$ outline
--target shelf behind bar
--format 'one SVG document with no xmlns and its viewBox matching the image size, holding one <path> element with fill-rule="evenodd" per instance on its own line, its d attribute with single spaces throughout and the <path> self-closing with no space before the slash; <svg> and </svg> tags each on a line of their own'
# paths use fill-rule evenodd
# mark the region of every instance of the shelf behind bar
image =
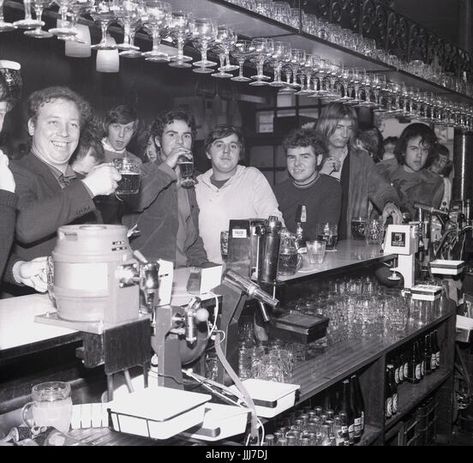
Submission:
<svg viewBox="0 0 473 463">
<path fill-rule="evenodd" d="M 402 70 L 398 70 L 392 66 L 378 60 L 312 35 L 290 26 L 279 22 L 223 0 L 172 0 L 173 11 L 180 9 L 184 11 L 193 13 L 194 17 L 207 17 L 213 19 L 219 24 L 226 24 L 235 30 L 239 36 L 248 38 L 263 37 L 271 37 L 290 42 L 293 48 L 299 48 L 348 67 L 363 68 L 370 72 L 378 72 L 387 73 L 389 79 L 398 83 L 404 83 L 409 87 L 416 87 L 423 91 L 433 92 L 448 97 L 456 102 L 473 103 L 473 98 L 449 89 Z M 6 0 L 4 6 L 16 9 L 23 9 L 22 1 Z M 58 12 L 47 8 L 44 13 L 44 17 L 59 18 Z M 97 29 L 98 27 L 93 21 L 81 17 L 78 22 Z M 150 36 L 139 31 L 135 36 L 141 40 L 151 41 Z M 123 30 L 118 26 L 113 24 L 109 29 L 111 32 L 121 34 Z"/>
<path fill-rule="evenodd" d="M 327 348 L 325 352 L 312 359 L 301 362 L 296 366 L 292 375 L 288 382 L 301 385 L 300 398 L 301 402 L 317 394 L 327 388 L 335 384 L 379 358 L 399 345 L 408 341 L 421 333 L 430 329 L 455 313 L 450 304 L 444 313 L 421 328 L 414 326 L 408 326 L 403 334 L 399 336 L 397 340 L 375 338 L 371 339 L 356 339 L 338 343 Z"/>
</svg>

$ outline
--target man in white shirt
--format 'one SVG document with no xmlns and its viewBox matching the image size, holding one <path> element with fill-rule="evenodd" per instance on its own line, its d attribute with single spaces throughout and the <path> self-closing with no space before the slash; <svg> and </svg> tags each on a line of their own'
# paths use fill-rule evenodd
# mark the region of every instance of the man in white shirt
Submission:
<svg viewBox="0 0 473 463">
<path fill-rule="evenodd" d="M 213 167 L 196 178 L 198 182 L 195 187 L 198 205 L 200 210 L 199 219 L 199 229 L 209 261 L 221 263 L 222 259 L 220 248 L 220 232 L 228 230 L 230 219 L 240 219 L 261 218 L 266 219 L 270 216 L 276 216 L 282 221 L 282 215 L 278 208 L 278 203 L 271 187 L 263 174 L 257 169 L 253 167 L 245 167 L 238 164 L 243 152 L 244 142 L 241 132 L 233 126 L 218 126 L 207 135 L 205 143 L 205 152 Z"/>
</svg>

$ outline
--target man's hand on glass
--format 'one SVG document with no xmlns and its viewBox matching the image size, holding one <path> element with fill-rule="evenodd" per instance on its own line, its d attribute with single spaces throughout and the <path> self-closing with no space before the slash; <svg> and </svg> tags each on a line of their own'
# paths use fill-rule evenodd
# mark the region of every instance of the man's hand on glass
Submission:
<svg viewBox="0 0 473 463">
<path fill-rule="evenodd" d="M 190 161 L 194 160 L 193 159 L 192 152 L 187 148 L 181 145 L 176 145 L 171 151 L 165 161 L 165 162 L 171 169 L 175 169 L 175 168 L 178 163 L 180 157 L 183 156 Z"/>
<path fill-rule="evenodd" d="M 401 211 L 394 203 L 390 202 L 388 202 L 384 207 L 382 215 L 383 217 L 383 222 L 386 223 L 388 217 L 392 217 L 393 221 L 393 224 L 401 224 L 403 219 Z"/>
</svg>

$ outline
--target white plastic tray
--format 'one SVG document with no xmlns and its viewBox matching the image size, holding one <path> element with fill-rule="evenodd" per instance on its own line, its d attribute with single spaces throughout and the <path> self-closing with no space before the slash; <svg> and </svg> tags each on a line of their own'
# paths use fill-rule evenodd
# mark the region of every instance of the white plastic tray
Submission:
<svg viewBox="0 0 473 463">
<path fill-rule="evenodd" d="M 276 416 L 294 405 L 296 392 L 300 387 L 300 385 L 294 384 L 283 383 L 258 379 L 247 379 L 242 382 L 255 404 L 256 411 L 258 416 L 269 418 Z M 235 385 L 230 388 L 235 391 L 239 396 L 240 394 Z"/>
<path fill-rule="evenodd" d="M 208 403 L 205 407 L 205 412 L 203 424 L 197 428 L 186 431 L 184 435 L 197 439 L 207 441 L 216 441 L 244 433 L 248 422 L 249 409 L 235 406 L 213 403 Z"/>
<path fill-rule="evenodd" d="M 435 274 L 450 275 L 457 275 L 462 273 L 464 269 L 464 260 L 450 260 L 436 259 L 430 263 L 431 273 Z"/>
<path fill-rule="evenodd" d="M 113 430 L 158 439 L 167 439 L 185 430 L 202 423 L 204 418 L 205 408 L 205 403 L 211 399 L 210 395 L 163 387 L 148 388 L 118 397 L 108 404 L 111 411 Z"/>
</svg>

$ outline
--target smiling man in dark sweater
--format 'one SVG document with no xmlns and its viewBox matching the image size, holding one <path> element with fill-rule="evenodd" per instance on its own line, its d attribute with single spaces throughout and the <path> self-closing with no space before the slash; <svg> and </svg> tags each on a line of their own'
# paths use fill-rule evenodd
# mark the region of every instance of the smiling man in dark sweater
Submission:
<svg viewBox="0 0 473 463">
<path fill-rule="evenodd" d="M 282 143 L 286 154 L 287 167 L 290 178 L 275 186 L 275 194 L 287 228 L 292 232 L 296 232 L 297 224 L 297 211 L 300 206 L 305 205 L 307 217 L 304 226 L 304 240 L 315 240 L 317 224 L 328 222 L 338 223 L 341 206 L 341 187 L 338 181 L 318 172 L 327 151 L 322 141 L 317 138 L 313 130 L 309 129 L 299 129 L 290 133 Z"/>
</svg>

